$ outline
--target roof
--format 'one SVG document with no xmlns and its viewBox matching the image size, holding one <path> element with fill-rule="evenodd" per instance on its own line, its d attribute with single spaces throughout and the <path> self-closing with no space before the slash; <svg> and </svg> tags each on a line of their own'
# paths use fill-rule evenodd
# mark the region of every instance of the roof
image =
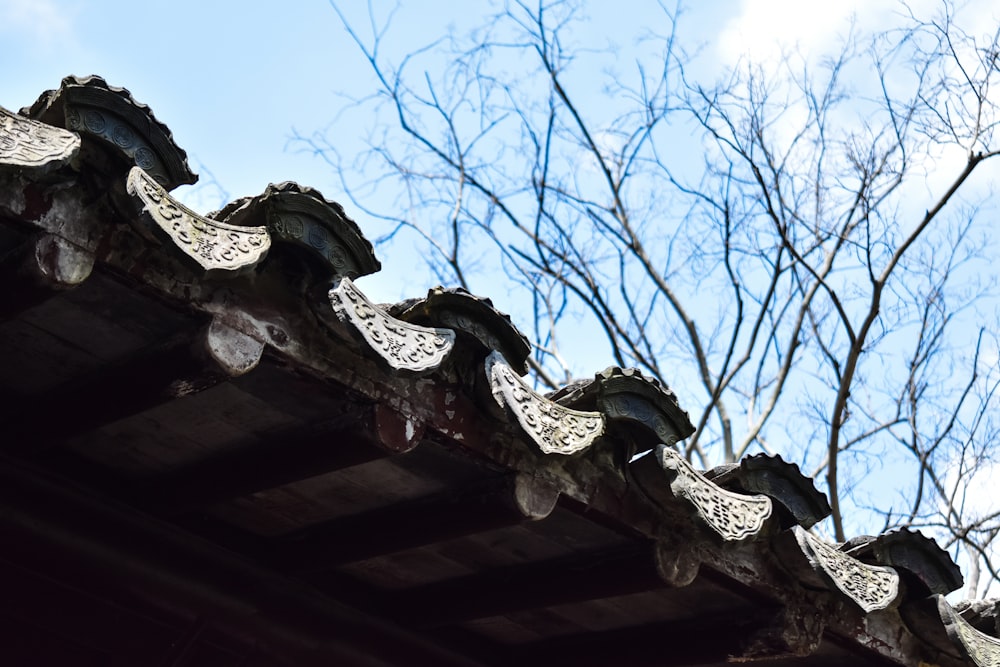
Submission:
<svg viewBox="0 0 1000 667">
<path fill-rule="evenodd" d="M 5 399 L 0 454 L 0 525 L 4 538 L 1 654 L 31 658 L 34 664 L 299 665 L 707 665 L 767 659 L 775 664 L 992 665 L 1000 661 L 996 606 L 989 602 L 953 606 L 942 596 L 962 586 L 961 571 L 934 541 L 908 529 L 831 545 L 808 530 L 831 510 L 824 496 L 795 464 L 761 454 L 708 472 L 695 469 L 674 447 L 694 430 L 671 390 L 631 369 L 610 368 L 546 396 L 524 379 L 530 346 L 516 326 L 487 299 L 444 287 L 398 305 L 375 305 L 354 281 L 381 268 L 370 243 L 342 207 L 309 188 L 286 182 L 207 214 L 187 209 L 169 191 L 195 179 L 167 127 L 126 91 L 95 77 L 69 77 L 19 114 L 0 109 L 0 350 L 0 389 Z"/>
</svg>

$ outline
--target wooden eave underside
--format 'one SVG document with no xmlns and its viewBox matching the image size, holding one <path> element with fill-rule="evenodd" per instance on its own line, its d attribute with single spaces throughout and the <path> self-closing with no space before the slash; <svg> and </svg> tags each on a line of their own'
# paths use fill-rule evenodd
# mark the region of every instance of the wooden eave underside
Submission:
<svg viewBox="0 0 1000 667">
<path fill-rule="evenodd" d="M 129 214 L 124 185 L 96 191 L 93 181 L 68 170 L 63 180 L 0 172 L 0 395 L 4 396 L 0 460 L 0 590 L 4 591 L 0 642 L 6 654 L 39 664 L 288 665 L 721 665 L 733 660 L 767 659 L 770 664 L 965 664 L 923 596 L 906 597 L 889 609 L 865 613 L 811 576 L 791 532 L 771 522 L 758 539 L 722 541 L 672 488 L 653 455 L 628 463 L 638 441 L 628 428 L 611 428 L 574 456 L 544 455 L 493 397 L 480 353 L 459 336 L 448 365 L 418 374 L 395 371 L 376 359 L 325 300 L 328 282 L 300 280 L 299 255 L 275 253 L 253 271 L 223 279 L 198 274 L 166 242 L 151 242 Z M 84 279 L 69 284 L 53 279 L 78 252 L 94 262 Z"/>
</svg>

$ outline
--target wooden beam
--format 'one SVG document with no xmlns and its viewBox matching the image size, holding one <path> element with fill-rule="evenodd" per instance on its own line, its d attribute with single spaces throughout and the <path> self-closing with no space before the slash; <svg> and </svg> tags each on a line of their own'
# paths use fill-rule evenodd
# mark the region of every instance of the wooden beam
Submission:
<svg viewBox="0 0 1000 667">
<path fill-rule="evenodd" d="M 192 619 L 201 616 L 216 631 L 235 644 L 258 647 L 262 655 L 281 656 L 283 664 L 312 667 L 340 664 L 374 667 L 390 664 L 423 664 L 456 667 L 482 667 L 482 664 L 383 620 L 337 602 L 301 582 L 275 574 L 248 559 L 132 509 L 79 490 L 69 480 L 53 478 L 10 458 L 0 458 L 0 536 L 5 544 L 3 558 L 110 601 L 142 606 Z M 59 595 L 45 602 L 59 605 Z"/>
<path fill-rule="evenodd" d="M 366 463 L 389 455 L 391 451 L 378 438 L 377 433 L 366 429 L 367 419 L 342 428 L 311 435 L 290 434 L 274 437 L 262 444 L 225 453 L 184 467 L 147 482 L 136 497 L 137 504 L 158 515 L 176 516 L 221 502 L 335 471 Z"/>
<path fill-rule="evenodd" d="M 420 629 L 439 627 L 526 610 L 614 597 L 653 590 L 667 585 L 659 575 L 656 561 L 655 546 L 648 544 L 636 544 L 627 547 L 495 570 L 410 589 L 389 597 L 385 609 L 395 615 L 401 624 Z"/>
<path fill-rule="evenodd" d="M 40 234 L 29 239 L 19 246 L 0 257 L 0 286 L 3 296 L 0 300 L 0 321 L 14 318 L 24 311 L 82 283 L 91 274 L 95 259 L 93 254 L 79 248 L 60 237 L 49 234 Z"/>
<path fill-rule="evenodd" d="M 320 572 L 347 563 L 514 525 L 527 521 L 544 519 L 553 510 L 558 499 L 558 490 L 544 482 L 525 475 L 514 475 L 495 479 L 459 495 L 450 494 L 414 501 L 404 501 L 388 507 L 315 525 L 286 537 L 275 545 L 268 559 L 280 569 L 298 573 Z"/>
<path fill-rule="evenodd" d="M 521 645 L 506 655 L 506 664 L 545 667 L 557 664 L 578 667 L 605 667 L 609 665 L 627 665 L 631 667 L 686 667 L 740 661 L 746 645 L 768 625 L 769 615 L 752 613 L 726 613 L 681 620 L 655 623 L 604 632 L 591 632 L 548 639 Z"/>
<path fill-rule="evenodd" d="M 221 502 L 362 464 L 395 454 L 407 452 L 416 446 L 424 435 L 424 425 L 408 420 L 382 404 L 349 405 L 337 425 L 319 433 L 290 432 L 271 436 L 266 442 L 222 453 L 145 481 L 133 496 L 138 505 L 158 515 L 177 516 Z"/>
<path fill-rule="evenodd" d="M 173 644 L 162 661 L 163 667 L 181 667 L 185 664 L 198 643 L 201 639 L 207 626 L 204 618 L 199 616 L 190 626 L 186 632 L 179 638 Z"/>
<path fill-rule="evenodd" d="M 80 648 L 87 647 L 118 659 L 122 663 L 129 659 L 136 664 L 162 656 L 179 636 L 181 631 L 157 618 L 148 616 L 98 595 L 90 594 L 66 583 L 57 582 L 47 573 L 40 573 L 5 560 L 0 560 L 0 588 L 3 592 L 3 613 L 14 613 L 18 622 L 36 629 L 38 634 L 51 642 L 65 642 Z M 25 655 L 23 663 L 13 659 L 32 647 L 21 637 L 6 637 L 0 650 L 5 661 L 12 660 L 14 664 L 43 664 L 38 657 Z M 6 627 L 6 622 L 0 622 L 0 627 Z"/>
<path fill-rule="evenodd" d="M 10 406 L 7 418 L 5 438 L 9 452 L 32 455 L 57 444 L 62 440 L 145 411 L 163 403 L 200 392 L 228 379 L 251 371 L 261 359 L 263 344 L 215 320 L 191 338 L 143 354 L 111 367 L 100 369 L 87 376 Z"/>
</svg>

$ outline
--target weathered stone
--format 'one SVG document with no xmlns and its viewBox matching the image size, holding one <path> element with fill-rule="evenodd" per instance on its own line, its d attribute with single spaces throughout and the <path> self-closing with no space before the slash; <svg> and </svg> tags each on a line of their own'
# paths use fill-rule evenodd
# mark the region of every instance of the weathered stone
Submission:
<svg viewBox="0 0 1000 667">
<path fill-rule="evenodd" d="M 733 662 L 747 662 L 771 660 L 782 658 L 800 658 L 812 655 L 821 645 L 825 625 L 823 617 L 816 609 L 800 606 L 786 607 L 781 608 L 762 629 L 752 635 L 746 643 L 739 657 Z"/>
<path fill-rule="evenodd" d="M 960 569 L 948 553 L 943 550 L 934 540 L 917 531 L 904 528 L 899 528 L 875 537 L 867 536 L 857 537 L 850 540 L 842 547 L 843 551 L 864 561 L 892 567 L 910 574 L 924 590 L 924 594 L 947 594 L 963 586 L 963 577 Z"/>
<path fill-rule="evenodd" d="M 63 79 L 59 89 L 46 91 L 32 106 L 21 110 L 22 114 L 51 125 L 77 132 L 86 139 L 94 139 L 111 152 L 120 156 L 126 164 L 141 167 L 166 189 L 171 190 L 182 184 L 193 184 L 198 180 L 188 166 L 186 153 L 175 143 L 169 129 L 156 119 L 149 107 L 136 101 L 127 89 L 111 86 L 102 78 L 97 76 L 78 77 L 70 76 Z"/>
<path fill-rule="evenodd" d="M 657 541 L 655 551 L 655 558 L 657 573 L 664 582 L 673 587 L 682 587 L 687 586 L 694 582 L 699 572 L 701 563 L 695 552 L 690 547 L 690 543 L 670 535 L 660 536 Z"/>
<path fill-rule="evenodd" d="M 349 278 L 341 277 L 329 292 L 331 305 L 340 320 L 348 325 L 350 330 L 363 340 L 370 351 L 393 371 L 414 374 L 424 374 L 436 371 L 453 347 L 455 336 L 453 331 L 416 326 L 393 318 L 381 308 L 368 300 Z"/>
<path fill-rule="evenodd" d="M 830 586 L 844 595 L 866 613 L 887 608 L 897 601 L 899 590 L 899 575 L 891 568 L 866 564 L 815 537 L 799 526 L 793 526 L 793 531 L 800 548 L 817 574 Z"/>
<path fill-rule="evenodd" d="M 520 513 L 528 520 L 536 521 L 548 517 L 556 507 L 560 494 L 559 489 L 554 485 L 533 475 L 521 473 L 514 476 L 513 493 L 514 503 Z"/>
<path fill-rule="evenodd" d="M 594 379 L 577 382 L 551 393 L 548 397 L 552 400 L 576 409 L 597 410 L 603 413 L 608 420 L 626 422 L 640 426 L 649 433 L 648 449 L 660 444 L 672 445 L 692 434 L 694 430 L 687 413 L 681 409 L 673 392 L 655 379 L 647 377 L 637 369 L 623 369 L 619 367 L 610 367 L 594 375 Z"/>
<path fill-rule="evenodd" d="M 95 260 L 94 254 L 77 246 L 63 238 L 49 233 L 43 233 L 33 237 L 17 248 L 0 257 L 0 280 L 7 292 L 0 304 L 0 320 L 12 317 L 57 295 L 62 291 L 76 287 L 82 283 L 91 275 Z"/>
<path fill-rule="evenodd" d="M 34 179 L 72 163 L 79 152 L 80 138 L 74 133 L 19 116 L 0 106 L 0 171 L 29 172 Z"/>
<path fill-rule="evenodd" d="M 238 377 L 251 371 L 260 363 L 264 347 L 263 343 L 229 326 L 215 317 L 204 335 L 204 348 L 210 359 L 229 377 Z"/>
<path fill-rule="evenodd" d="M 439 286 L 429 290 L 425 298 L 410 300 L 390 309 L 391 313 L 403 320 L 426 326 L 446 327 L 476 343 L 483 356 L 495 351 L 500 352 L 512 369 L 522 375 L 528 372 L 527 358 L 531 348 L 526 336 L 513 325 L 509 316 L 494 307 L 491 300 L 473 295 L 461 288 L 447 289 Z"/>
<path fill-rule="evenodd" d="M 938 612 L 949 637 L 957 647 L 961 649 L 973 663 L 979 667 L 1000 667 L 1000 639 L 987 635 L 971 626 L 957 613 L 943 596 L 938 596 Z"/>
<path fill-rule="evenodd" d="M 539 448 L 543 453 L 569 455 L 585 450 L 604 432 L 604 419 L 600 413 L 577 411 L 561 406 L 540 395 L 525 384 L 504 361 L 499 352 L 494 352 L 486 360 L 486 375 L 490 380 L 495 401 L 509 410 L 522 430 Z"/>
<path fill-rule="evenodd" d="M 133 167 L 128 176 L 127 191 L 141 207 L 141 219 L 152 232 L 153 236 L 177 249 L 193 265 L 206 272 L 235 275 L 250 269 L 257 265 L 266 255 L 271 243 L 265 227 L 241 227 L 219 222 L 200 216 L 172 198 L 163 187 L 139 167 Z"/>
<path fill-rule="evenodd" d="M 371 244 L 364 236 L 357 224 L 349 218 L 339 204 L 325 199 L 319 191 L 290 182 L 269 185 L 262 195 L 238 199 L 211 216 L 224 222 L 246 226 L 266 226 L 277 244 L 299 250 L 317 270 L 320 279 L 325 282 L 339 278 L 353 279 L 379 271 L 381 266 L 376 258 Z"/>
<path fill-rule="evenodd" d="M 990 598 L 981 600 L 966 600 L 958 601 L 954 606 L 955 611 L 960 614 L 963 619 L 978 630 L 992 636 L 1000 637 L 1000 598 Z"/>
<path fill-rule="evenodd" d="M 743 458 L 738 464 L 731 464 L 711 469 L 705 473 L 706 477 L 722 487 L 743 492 L 763 494 L 775 501 L 781 510 L 779 514 L 783 528 L 788 528 L 795 523 L 805 528 L 809 528 L 832 512 L 827 496 L 818 490 L 812 480 L 804 475 L 796 464 L 785 461 L 778 455 L 759 454 Z"/>
<path fill-rule="evenodd" d="M 768 497 L 760 495 L 749 496 L 725 490 L 707 479 L 670 447 L 660 444 L 656 450 L 657 460 L 670 479 L 670 486 L 673 494 L 690 502 L 703 522 L 725 541 L 739 541 L 753 538 L 760 534 L 772 512 L 772 503 Z"/>
</svg>

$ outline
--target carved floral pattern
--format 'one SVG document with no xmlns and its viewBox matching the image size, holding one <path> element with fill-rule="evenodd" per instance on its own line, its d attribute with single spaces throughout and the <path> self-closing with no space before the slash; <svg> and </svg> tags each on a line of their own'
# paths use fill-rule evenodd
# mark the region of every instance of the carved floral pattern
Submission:
<svg viewBox="0 0 1000 667">
<path fill-rule="evenodd" d="M 20 168 L 38 169 L 61 166 L 73 158 L 79 150 L 80 138 L 71 132 L 18 116 L 0 107 L 0 162 Z"/>
<path fill-rule="evenodd" d="M 417 326 L 394 318 L 368 300 L 349 278 L 343 277 L 328 294 L 337 316 L 353 327 L 376 353 L 394 370 L 418 373 L 433 371 L 440 365 L 450 352 L 454 344 L 455 334 L 450 330 Z"/>
<path fill-rule="evenodd" d="M 1000 640 L 977 630 L 962 618 L 942 596 L 939 600 L 939 611 L 948 631 L 949 636 L 964 649 L 970 659 L 979 667 L 1000 667 Z"/>
<path fill-rule="evenodd" d="M 176 247 L 205 270 L 220 270 L 233 271 L 254 266 L 263 259 L 270 246 L 270 238 L 265 227 L 239 227 L 201 217 L 172 198 L 164 188 L 139 167 L 133 167 L 129 174 L 127 182 L 128 192 L 143 204 L 144 212 L 160 232 L 172 241 Z"/>
<path fill-rule="evenodd" d="M 870 565 L 862 562 L 813 536 L 807 531 L 795 525 L 793 529 L 799 546 L 815 570 L 867 613 L 875 610 L 887 608 L 897 598 L 899 585 L 899 575 L 892 568 Z"/>
<path fill-rule="evenodd" d="M 572 410 L 551 401 L 533 391 L 513 371 L 498 352 L 493 352 L 486 360 L 487 375 L 490 379 L 493 394 L 500 405 L 506 405 L 515 416 L 520 426 L 544 453 L 573 454 L 590 446 L 604 431 L 604 418 L 600 413 Z"/>
<path fill-rule="evenodd" d="M 673 449 L 661 445 L 657 450 L 662 469 L 674 472 L 676 476 L 670 486 L 675 495 L 685 498 L 695 506 L 698 516 L 726 541 L 739 541 L 758 534 L 772 513 L 772 502 L 768 497 L 760 495 L 744 495 L 725 490 L 707 479 Z"/>
</svg>

